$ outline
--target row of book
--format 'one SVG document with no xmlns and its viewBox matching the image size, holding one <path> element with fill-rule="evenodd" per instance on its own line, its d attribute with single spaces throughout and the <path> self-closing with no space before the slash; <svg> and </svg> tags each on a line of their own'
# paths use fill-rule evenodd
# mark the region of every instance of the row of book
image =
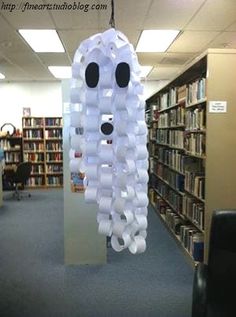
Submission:
<svg viewBox="0 0 236 317">
<path fill-rule="evenodd" d="M 47 164 L 47 173 L 61 173 L 63 172 L 63 168 L 62 164 Z"/>
<path fill-rule="evenodd" d="M 8 163 L 17 163 L 21 161 L 21 153 L 19 152 L 5 152 L 5 162 Z"/>
<path fill-rule="evenodd" d="M 206 112 L 205 107 L 201 108 L 198 108 L 186 111 L 185 116 L 185 129 L 188 130 L 204 130 L 206 126 Z"/>
<path fill-rule="evenodd" d="M 50 141 L 46 143 L 46 150 L 53 151 L 62 151 L 62 143 L 60 142 L 50 142 Z"/>
<path fill-rule="evenodd" d="M 36 176 L 34 177 L 30 177 L 27 182 L 27 186 L 41 186 L 45 185 L 45 181 L 43 176 Z M 46 181 L 48 185 L 58 186 L 62 186 L 63 184 L 63 176 L 47 176 Z"/>
<path fill-rule="evenodd" d="M 62 118 L 45 118 L 45 126 L 60 126 L 58 127 L 62 126 Z"/>
<path fill-rule="evenodd" d="M 43 130 L 41 129 L 35 129 L 31 130 L 24 130 L 23 133 L 23 137 L 27 139 L 33 139 L 31 138 L 36 139 L 34 138 L 38 139 L 42 139 L 43 137 Z"/>
<path fill-rule="evenodd" d="M 150 140 L 154 140 L 156 137 L 156 130 L 158 126 L 158 122 L 153 122 L 149 129 L 148 130 L 149 136 L 148 134 L 148 139 Z"/>
<path fill-rule="evenodd" d="M 63 176 L 47 176 L 46 181 L 48 185 L 58 186 L 62 186 L 63 184 Z"/>
<path fill-rule="evenodd" d="M 4 150 L 13 150 L 17 149 L 17 145 L 14 146 L 10 141 L 11 140 L 5 139 L 1 139 L 0 142 L 0 148 Z M 18 148 L 20 148 L 20 145 L 18 145 Z"/>
<path fill-rule="evenodd" d="M 204 241 L 204 237 L 202 233 L 195 227 L 191 225 L 188 221 L 183 219 L 180 215 L 176 214 L 162 199 L 157 199 L 157 209 L 164 218 L 167 224 L 172 231 L 179 239 L 184 247 L 191 255 L 195 261 L 203 262 Z"/>
<path fill-rule="evenodd" d="M 198 102 L 202 100 L 206 97 L 206 80 L 205 78 L 201 78 L 188 85 L 187 86 L 187 99 L 186 101 L 187 105 L 190 105 Z"/>
<path fill-rule="evenodd" d="M 151 113 L 151 109 L 147 109 L 145 112 L 145 121 L 148 127 L 149 126 L 150 126 L 152 120 Z"/>
<path fill-rule="evenodd" d="M 204 133 L 188 133 L 185 135 L 184 144 L 186 151 L 193 155 L 197 155 L 201 156 L 205 155 L 205 151 L 206 143 L 205 145 L 206 139 L 206 137 Z"/>
<path fill-rule="evenodd" d="M 32 167 L 31 171 L 34 175 L 35 173 L 38 174 L 43 174 L 44 172 L 44 165 L 42 164 L 38 164 L 36 165 L 32 165 Z"/>
<path fill-rule="evenodd" d="M 171 170 L 167 167 L 161 164 L 154 163 L 153 172 L 158 178 L 158 181 L 154 182 L 153 186 L 157 189 L 159 193 L 165 197 L 167 190 L 168 186 L 178 192 L 186 199 L 185 195 L 183 195 L 186 192 L 192 194 L 196 198 L 203 200 L 205 199 L 205 177 L 203 173 L 199 172 L 186 171 L 184 175 L 179 174 Z M 192 211 L 189 210 L 192 208 L 188 208 L 186 206 L 189 206 L 190 202 L 190 198 L 185 201 L 186 205 L 184 206 L 186 207 L 183 212 L 188 213 L 191 219 L 192 217 Z M 203 224 L 202 221 L 198 221 L 202 228 Z M 182 210 L 178 209 L 182 214 Z M 195 201 L 192 199 L 191 203 Z M 196 207 L 194 204 L 194 208 Z M 198 212 L 198 210 L 195 211 Z"/>
<path fill-rule="evenodd" d="M 204 230 L 204 203 L 201 202 L 195 198 L 191 196 L 187 195 L 186 194 L 183 198 L 183 209 L 182 213 L 189 219 L 190 219 L 193 224 L 194 224 L 202 230 Z"/>
<path fill-rule="evenodd" d="M 39 162 L 43 162 L 44 160 L 44 153 L 24 153 L 24 161 Z"/>
<path fill-rule="evenodd" d="M 159 109 L 158 105 L 153 104 L 153 105 L 150 106 L 150 110 L 151 110 L 150 114 L 151 118 L 151 121 L 157 121 L 159 117 Z"/>
<path fill-rule="evenodd" d="M 157 160 L 153 157 L 149 157 L 149 172 L 151 173 L 155 173 L 157 164 Z"/>
<path fill-rule="evenodd" d="M 56 129 L 45 130 L 45 137 L 46 139 L 51 138 L 60 138 L 61 140 L 62 136 L 62 129 L 60 128 Z"/>
<path fill-rule="evenodd" d="M 155 183 L 155 187 L 157 191 L 163 198 L 163 199 L 171 205 L 177 213 L 180 213 L 182 210 L 182 196 L 180 195 L 175 191 L 169 187 L 169 186 L 159 179 L 157 179 L 157 181 Z"/>
<path fill-rule="evenodd" d="M 155 208 L 156 208 L 158 196 L 157 192 L 152 188 L 154 187 L 149 187 L 148 191 L 149 201 L 151 205 Z"/>
<path fill-rule="evenodd" d="M 170 146 L 180 148 L 182 149 L 184 146 L 184 132 L 180 130 L 166 130 L 158 129 L 157 132 L 156 136 L 156 140 L 157 142 L 162 144 L 166 144 Z"/>
<path fill-rule="evenodd" d="M 176 190 L 180 192 L 183 192 L 184 190 L 184 175 L 179 174 L 171 170 L 167 167 L 161 164 L 158 164 L 157 169 L 157 175 L 163 179 L 165 181 L 172 187 Z"/>
<path fill-rule="evenodd" d="M 201 262 L 203 261 L 204 251 L 204 237 L 203 233 L 199 232 L 195 227 L 188 224 L 189 225 L 181 225 L 180 228 L 180 239 L 183 245 L 188 251 L 191 255 L 195 261 Z"/>
<path fill-rule="evenodd" d="M 180 126 L 184 125 L 185 119 L 185 109 L 181 106 L 180 106 L 175 109 L 171 109 L 169 112 L 161 113 L 159 117 L 158 124 L 158 128 L 166 128 L 171 127 Z"/>
<path fill-rule="evenodd" d="M 61 153 L 47 153 L 46 155 L 46 159 L 48 162 L 53 161 L 62 161 L 63 159 L 63 154 Z"/>
<path fill-rule="evenodd" d="M 168 142 L 170 146 L 179 148 L 183 148 L 184 146 L 184 132 L 180 130 L 170 130 L 169 133 L 169 142 Z"/>
<path fill-rule="evenodd" d="M 203 173 L 199 172 L 189 171 L 185 171 L 185 182 L 184 186 L 187 191 L 194 195 L 194 196 L 203 200 L 205 199 L 205 177 Z"/>
<path fill-rule="evenodd" d="M 164 147 L 159 147 L 158 150 L 158 157 L 160 161 L 172 168 L 180 172 L 180 173 L 184 173 L 184 160 L 186 157 L 181 151 L 173 149 L 169 149 Z"/>
<path fill-rule="evenodd" d="M 161 95 L 159 101 L 158 99 L 159 110 L 164 110 L 177 104 L 186 99 L 187 103 L 188 104 L 192 104 L 197 102 L 200 100 L 204 99 L 206 94 L 206 79 L 203 77 L 192 82 L 187 85 L 185 85 L 178 87 L 174 87 L 170 88 L 167 92 Z"/>
<path fill-rule="evenodd" d="M 23 127 L 42 127 L 44 124 L 44 119 L 42 118 L 23 118 L 22 125 L 23 123 Z"/>
<path fill-rule="evenodd" d="M 183 212 L 178 214 L 172 209 L 170 207 L 166 201 L 158 195 L 156 191 L 152 188 L 150 188 L 149 191 L 149 196 L 150 202 L 153 206 L 156 209 L 162 214 L 166 215 L 166 211 L 168 210 L 172 212 L 174 211 L 174 213 L 178 218 L 178 219 L 183 221 L 183 216 L 185 216 L 186 217 L 185 222 L 189 222 L 189 220 L 190 220 L 192 224 L 197 225 L 195 226 L 201 230 L 204 230 L 204 204 L 189 196 L 185 196 L 183 202 Z M 176 227 L 172 225 L 170 227 L 172 228 L 175 233 L 175 234 L 179 234 L 179 227 Z"/>
<path fill-rule="evenodd" d="M 168 92 L 161 95 L 160 97 L 159 106 L 159 110 L 163 110 L 175 105 L 176 105 L 177 101 L 177 89 L 175 86 L 174 88 L 170 88 Z"/>
<path fill-rule="evenodd" d="M 167 130 L 158 129 L 156 132 L 156 140 L 158 143 L 165 144 L 169 144 L 169 131 Z"/>
<path fill-rule="evenodd" d="M 38 176 L 34 177 L 31 177 L 28 179 L 26 184 L 28 185 L 26 186 L 41 186 L 45 185 L 44 178 L 43 176 Z"/>
<path fill-rule="evenodd" d="M 44 149 L 44 143 L 38 142 L 24 142 L 24 150 L 27 151 L 43 151 Z"/>
<path fill-rule="evenodd" d="M 204 204 L 200 202 L 205 199 L 205 176 L 194 176 L 187 172 L 187 176 L 180 175 L 170 171 L 168 172 L 160 172 L 164 175 L 160 176 L 157 174 L 151 174 L 153 175 L 150 179 L 150 186 L 157 190 L 158 193 L 174 208 L 176 212 L 187 215 L 189 219 L 191 219 L 195 221 L 198 226 L 202 229 L 204 228 Z M 189 194 L 193 195 L 192 200 Z"/>
<path fill-rule="evenodd" d="M 158 156 L 158 148 L 154 142 L 149 142 L 148 144 L 148 148 L 149 156 Z M 156 136 L 156 130 L 155 132 L 155 138 Z"/>
</svg>

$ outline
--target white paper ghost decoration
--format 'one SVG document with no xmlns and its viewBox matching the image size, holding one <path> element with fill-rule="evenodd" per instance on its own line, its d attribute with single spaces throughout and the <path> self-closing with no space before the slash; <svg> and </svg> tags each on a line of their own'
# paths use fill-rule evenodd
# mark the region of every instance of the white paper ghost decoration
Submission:
<svg viewBox="0 0 236 317">
<path fill-rule="evenodd" d="M 132 254 L 144 252 L 146 248 L 147 210 L 148 203 L 147 190 L 148 175 L 147 171 L 148 165 L 148 154 L 146 146 L 147 134 L 147 128 L 145 122 L 145 103 L 143 97 L 143 88 L 140 82 L 140 67 L 133 47 L 122 33 L 112 28 L 103 33 L 94 35 L 82 42 L 75 54 L 72 69 L 71 99 L 70 168 L 72 172 L 85 172 L 85 201 L 90 202 L 96 202 L 98 206 L 97 219 L 99 232 L 111 237 L 111 244 L 114 250 L 119 251 L 128 248 Z M 78 158 L 74 157 L 74 152 L 81 152 L 82 156 Z"/>
</svg>

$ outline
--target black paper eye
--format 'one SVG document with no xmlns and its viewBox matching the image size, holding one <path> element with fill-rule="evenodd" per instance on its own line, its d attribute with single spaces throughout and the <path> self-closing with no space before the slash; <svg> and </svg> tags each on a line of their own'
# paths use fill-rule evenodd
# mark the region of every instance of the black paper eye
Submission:
<svg viewBox="0 0 236 317">
<path fill-rule="evenodd" d="M 124 88 L 127 87 L 130 80 L 130 69 L 129 64 L 125 63 L 126 62 L 122 62 L 117 65 L 117 66 L 115 74 L 117 84 L 120 88 Z"/>
<path fill-rule="evenodd" d="M 97 63 L 93 62 L 91 62 L 87 67 L 85 73 L 85 77 L 86 83 L 89 88 L 95 88 L 97 85 L 99 81 L 99 67 Z"/>
<path fill-rule="evenodd" d="M 113 130 L 113 125 L 111 123 L 107 122 L 103 123 L 101 126 L 101 130 L 104 135 L 108 135 L 112 134 Z"/>
</svg>

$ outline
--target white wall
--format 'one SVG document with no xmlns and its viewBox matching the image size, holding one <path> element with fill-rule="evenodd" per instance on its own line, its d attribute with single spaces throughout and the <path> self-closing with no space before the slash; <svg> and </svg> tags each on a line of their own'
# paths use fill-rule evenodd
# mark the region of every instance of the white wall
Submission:
<svg viewBox="0 0 236 317">
<path fill-rule="evenodd" d="M 62 116 L 62 105 L 61 82 L 48 82 L 44 83 L 36 82 L 24 82 L 22 83 L 0 83 L 0 127 L 5 123 L 11 123 L 17 127 L 15 128 L 22 128 L 22 123 L 23 107 L 31 107 L 31 116 Z"/>
<path fill-rule="evenodd" d="M 23 107 L 31 107 L 31 116 L 40 116 L 44 117 L 49 116 L 62 116 L 62 103 L 61 82 L 28 82 L 16 83 L 10 82 L 12 83 L 0 83 L 0 128 L 5 123 L 12 123 L 17 128 L 22 129 L 22 123 Z M 146 99 L 166 85 L 168 81 L 143 81 L 145 98 Z"/>
<path fill-rule="evenodd" d="M 147 99 L 155 93 L 157 92 L 166 85 L 167 85 L 169 81 L 167 80 L 150 81 L 146 80 L 148 81 L 142 81 L 142 83 L 144 86 L 144 92 L 145 100 Z"/>
</svg>

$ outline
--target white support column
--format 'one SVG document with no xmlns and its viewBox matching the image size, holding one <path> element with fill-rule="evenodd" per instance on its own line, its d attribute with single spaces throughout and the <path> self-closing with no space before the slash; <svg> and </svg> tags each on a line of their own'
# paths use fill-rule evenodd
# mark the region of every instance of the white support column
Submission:
<svg viewBox="0 0 236 317">
<path fill-rule="evenodd" d="M 67 111 L 70 100 L 69 96 L 70 90 L 70 84 L 69 80 L 62 80 L 62 95 L 63 117 L 63 163 L 64 185 L 64 261 L 66 265 L 93 264 L 106 264 L 106 237 L 98 233 L 97 228 L 97 222 L 96 217 L 97 207 L 96 203 L 90 204 L 85 203 L 84 197 L 84 193 L 75 193 L 71 192 L 70 185 L 69 154 L 69 135 L 70 117 Z"/>
</svg>

